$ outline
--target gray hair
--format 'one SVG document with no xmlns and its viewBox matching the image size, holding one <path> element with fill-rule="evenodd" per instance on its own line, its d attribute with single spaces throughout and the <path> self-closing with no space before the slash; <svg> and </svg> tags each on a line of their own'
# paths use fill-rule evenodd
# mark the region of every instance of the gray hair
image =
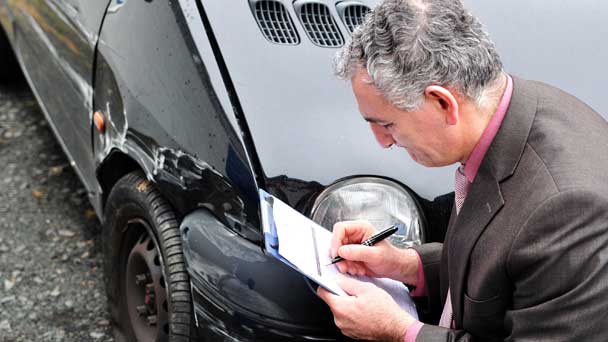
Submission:
<svg viewBox="0 0 608 342">
<path fill-rule="evenodd" d="M 362 24 L 354 31 L 352 38 L 337 54 L 334 62 L 335 72 L 338 77 L 348 80 L 358 68 L 366 68 L 370 77 L 370 82 L 394 105 L 402 109 L 410 111 L 419 107 L 423 100 L 425 88 L 431 84 L 452 87 L 481 106 L 487 95 L 491 95 L 495 84 L 502 72 L 502 63 L 493 43 L 479 21 L 468 11 L 464 8 L 460 0 L 384 0 L 367 16 Z"/>
</svg>

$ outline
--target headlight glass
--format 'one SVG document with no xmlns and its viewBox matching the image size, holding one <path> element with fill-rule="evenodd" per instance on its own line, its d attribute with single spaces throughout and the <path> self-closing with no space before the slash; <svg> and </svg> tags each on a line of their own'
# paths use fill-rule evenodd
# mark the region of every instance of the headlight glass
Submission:
<svg viewBox="0 0 608 342">
<path fill-rule="evenodd" d="M 419 210 L 413 197 L 400 184 L 385 179 L 372 177 L 357 177 L 335 183 L 323 191 L 314 203 L 312 211 L 312 219 L 320 225 L 332 230 L 334 224 L 341 221 L 358 220 L 367 220 L 379 230 L 386 228 L 393 224 L 399 224 L 399 231 L 389 238 L 392 243 L 399 247 L 407 247 L 424 242 L 423 229 Z"/>
</svg>

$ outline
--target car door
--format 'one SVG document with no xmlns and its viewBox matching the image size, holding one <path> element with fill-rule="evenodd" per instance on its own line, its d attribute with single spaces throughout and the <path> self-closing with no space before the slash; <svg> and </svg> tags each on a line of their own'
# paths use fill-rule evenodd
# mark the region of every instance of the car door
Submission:
<svg viewBox="0 0 608 342">
<path fill-rule="evenodd" d="M 52 125 L 73 165 L 89 191 L 96 191 L 95 174 L 91 142 L 91 122 L 93 67 L 96 46 L 101 25 L 109 0 L 33 0 L 29 1 L 7 1 L 13 16 L 16 41 L 16 50 L 23 64 L 26 75 L 44 111 Z"/>
</svg>

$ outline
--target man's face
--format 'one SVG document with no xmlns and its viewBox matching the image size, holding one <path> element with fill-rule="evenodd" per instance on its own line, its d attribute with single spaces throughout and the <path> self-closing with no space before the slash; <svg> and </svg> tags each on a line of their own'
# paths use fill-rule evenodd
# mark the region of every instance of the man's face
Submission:
<svg viewBox="0 0 608 342">
<path fill-rule="evenodd" d="M 395 145 L 405 148 L 414 161 L 427 167 L 449 165 L 459 161 L 458 147 L 454 145 L 458 133 L 454 125 L 448 125 L 445 112 L 438 99 L 426 96 L 423 104 L 416 111 L 405 111 L 394 106 L 383 96 L 378 91 L 373 84 L 365 81 L 369 78 L 366 69 L 359 69 L 351 81 L 354 93 L 358 103 L 359 109 L 364 119 L 369 122 L 372 131 L 378 143 L 385 148 Z"/>
</svg>

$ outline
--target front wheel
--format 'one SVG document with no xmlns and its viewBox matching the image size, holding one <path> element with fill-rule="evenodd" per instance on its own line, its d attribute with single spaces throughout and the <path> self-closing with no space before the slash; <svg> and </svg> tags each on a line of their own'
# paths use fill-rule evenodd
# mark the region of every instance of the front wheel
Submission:
<svg viewBox="0 0 608 342">
<path fill-rule="evenodd" d="M 107 292 L 116 341 L 156 341 L 185 342 L 190 341 L 193 318 L 189 279 L 185 265 L 178 223 L 173 210 L 152 183 L 147 180 L 141 172 L 135 172 L 127 175 L 118 181 L 109 195 L 104 215 L 103 247 L 105 260 L 104 265 Z"/>
</svg>

